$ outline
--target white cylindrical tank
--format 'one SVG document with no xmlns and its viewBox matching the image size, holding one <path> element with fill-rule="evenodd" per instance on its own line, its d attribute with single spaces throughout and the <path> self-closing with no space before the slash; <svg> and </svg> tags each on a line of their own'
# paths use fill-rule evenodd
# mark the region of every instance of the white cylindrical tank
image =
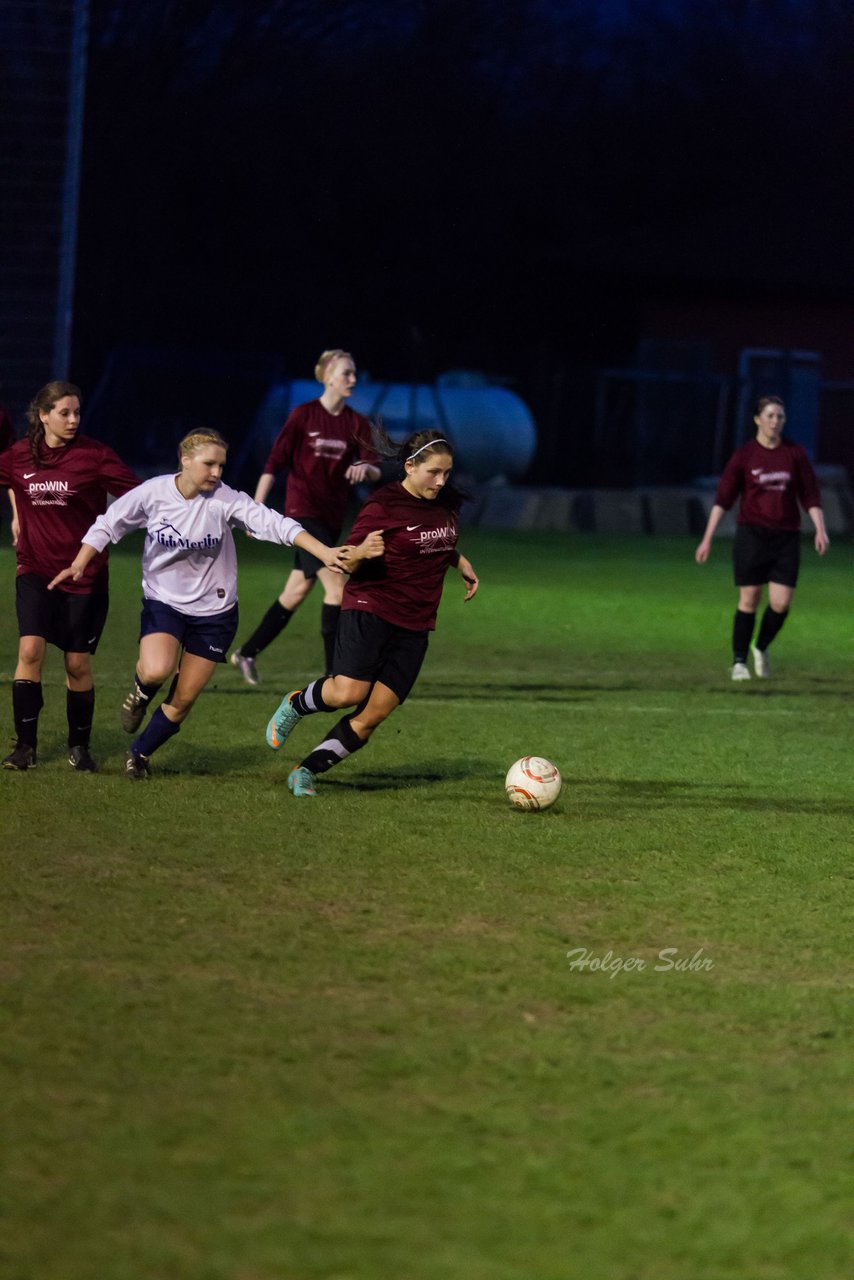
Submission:
<svg viewBox="0 0 854 1280">
<path fill-rule="evenodd" d="M 457 471 L 481 482 L 500 476 L 515 480 L 524 476 L 536 448 L 536 429 L 530 410 L 517 395 L 474 374 L 445 375 L 434 384 L 380 383 L 361 378 L 349 402 L 357 411 L 379 421 L 392 439 L 399 442 L 416 430 L 434 428 L 446 433 L 455 446 Z M 274 383 L 264 399 L 243 452 L 243 459 L 260 467 L 292 407 L 318 397 L 322 390 L 318 382 L 303 380 Z"/>
</svg>

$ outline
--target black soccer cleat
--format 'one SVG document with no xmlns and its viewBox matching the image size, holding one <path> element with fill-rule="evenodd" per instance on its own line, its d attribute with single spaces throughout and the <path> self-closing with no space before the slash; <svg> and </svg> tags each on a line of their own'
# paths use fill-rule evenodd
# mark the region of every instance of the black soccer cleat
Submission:
<svg viewBox="0 0 854 1280">
<path fill-rule="evenodd" d="M 2 765 L 4 769 L 15 771 L 25 771 L 36 767 L 37 761 L 35 747 L 19 743 L 7 757 L 3 760 Z"/>
<path fill-rule="evenodd" d="M 74 771 L 96 773 L 98 770 L 97 764 L 89 753 L 88 747 L 80 745 L 76 745 L 70 749 L 70 753 L 68 759 L 68 763 Z"/>
<path fill-rule="evenodd" d="M 125 768 L 127 777 L 132 780 L 140 781 L 149 779 L 151 775 L 151 771 L 149 758 L 139 753 L 130 750 L 127 756 Z"/>
<path fill-rule="evenodd" d="M 145 717 L 150 700 L 141 695 L 138 689 L 135 685 L 123 701 L 120 711 L 120 721 L 123 729 L 130 734 L 136 733 Z"/>
</svg>

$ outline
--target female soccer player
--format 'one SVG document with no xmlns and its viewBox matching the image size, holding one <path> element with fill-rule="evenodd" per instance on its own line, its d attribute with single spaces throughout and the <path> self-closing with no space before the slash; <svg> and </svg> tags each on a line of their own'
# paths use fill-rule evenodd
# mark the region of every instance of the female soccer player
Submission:
<svg viewBox="0 0 854 1280">
<path fill-rule="evenodd" d="M 345 587 L 334 658 L 334 675 L 313 680 L 303 689 L 285 697 L 267 726 L 266 739 L 271 748 L 278 751 L 298 721 L 310 714 L 355 706 L 289 775 L 288 787 L 298 797 L 315 795 L 315 777 L 364 746 L 375 729 L 404 701 L 415 682 L 426 653 L 430 631 L 434 629 L 446 571 L 452 563 L 458 567 L 467 586 L 465 601 L 473 598 L 479 583 L 470 563 L 456 552 L 461 496 L 448 482 L 453 463 L 453 446 L 436 431 L 427 430 L 410 437 L 403 449 L 405 479 L 380 488 L 362 507 L 351 534 L 356 545 L 346 547 L 345 569 L 354 575 Z"/>
<path fill-rule="evenodd" d="M 371 424 L 345 404 L 358 381 L 352 355 L 337 348 L 322 353 L 315 368 L 315 377 L 325 388 L 319 398 L 294 408 L 274 443 L 255 491 L 255 501 L 261 503 L 269 496 L 276 474 L 289 469 L 284 513 L 298 521 L 324 545 L 338 542 L 352 486 L 368 480 L 376 482 L 381 475 L 371 443 Z M 341 608 L 344 577 L 330 572 L 317 558 L 300 549 L 296 551 L 294 567 L 281 592 L 250 637 L 230 657 L 251 686 L 259 683 L 255 658 L 279 635 L 320 577 L 325 595 L 321 611 L 321 628 L 327 672 L 331 669 L 335 635 Z"/>
<path fill-rule="evenodd" d="M 17 568 L 16 603 L 20 640 L 12 693 L 16 746 L 3 762 L 5 769 L 23 771 L 36 766 L 39 715 L 43 704 L 41 676 L 47 643 L 63 651 L 66 675 L 69 763 L 76 772 L 95 772 L 97 767 L 89 751 L 95 696 L 90 656 L 95 653 L 108 613 L 108 570 L 106 553 L 91 557 L 84 572 L 57 592 L 49 592 L 48 583 L 74 554 L 85 531 L 106 507 L 108 495 L 122 496 L 139 483 L 138 478 L 109 447 L 80 434 L 81 391 L 70 382 L 52 381 L 41 389 L 28 407 L 28 434 L 0 456 L 0 481 L 14 496 Z"/>
<path fill-rule="evenodd" d="M 127 777 L 142 781 L 150 776 L 149 758 L 165 741 L 177 733 L 218 664 L 224 662 L 238 623 L 236 553 L 231 530 L 235 526 L 262 540 L 301 547 L 334 571 L 343 549 L 326 547 L 292 519 L 283 517 L 221 482 L 228 445 L 215 431 L 199 431 L 188 434 L 179 444 L 180 471 L 148 480 L 112 505 L 87 531 L 73 563 L 54 578 L 51 588 L 68 579 L 78 581 L 102 549 L 135 529 L 147 529 L 143 560 L 143 602 L 139 656 L 134 686 L 122 706 L 122 726 L 132 734 L 140 727 L 152 698 L 167 678 L 174 676 L 167 695 L 141 734 L 133 740 L 126 762 Z"/>
<path fill-rule="evenodd" d="M 694 553 L 697 564 L 708 560 L 712 538 L 723 515 L 741 494 L 741 501 L 733 552 L 735 583 L 740 592 L 733 627 L 733 662 L 730 670 L 732 681 L 750 680 L 747 651 L 751 650 L 756 677 L 767 678 L 772 674 L 767 650 L 786 620 L 797 581 L 800 555 L 800 504 L 807 510 L 815 529 L 814 548 L 823 556 L 829 547 L 816 475 L 802 446 L 781 439 L 786 416 L 783 401 L 777 395 L 760 398 L 755 412 L 756 437 L 739 448 L 725 466 L 702 540 Z M 755 645 L 751 645 L 757 609 L 766 583 L 769 601 L 763 615 Z"/>
</svg>

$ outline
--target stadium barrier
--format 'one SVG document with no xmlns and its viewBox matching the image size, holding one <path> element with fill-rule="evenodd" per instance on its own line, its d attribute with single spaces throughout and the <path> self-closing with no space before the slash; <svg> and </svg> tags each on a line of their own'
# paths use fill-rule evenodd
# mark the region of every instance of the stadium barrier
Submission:
<svg viewBox="0 0 854 1280">
<path fill-rule="evenodd" d="M 464 485 L 472 495 L 472 502 L 463 508 L 463 523 L 491 528 L 547 532 L 701 536 L 715 497 L 715 487 L 706 481 L 694 486 L 630 489 L 573 489 L 508 485 Z M 854 501 L 844 468 L 818 468 L 827 529 L 831 536 L 854 532 Z M 735 510 L 727 513 L 718 526 L 717 536 L 732 537 L 737 526 Z M 806 534 L 812 530 L 811 520 L 804 514 L 801 530 Z"/>
</svg>

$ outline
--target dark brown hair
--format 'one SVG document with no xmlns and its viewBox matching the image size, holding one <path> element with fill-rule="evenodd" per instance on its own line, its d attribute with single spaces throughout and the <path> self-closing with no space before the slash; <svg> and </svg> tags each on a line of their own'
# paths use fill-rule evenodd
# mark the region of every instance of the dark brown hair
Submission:
<svg viewBox="0 0 854 1280">
<path fill-rule="evenodd" d="M 61 399 L 70 396 L 76 397 L 82 406 L 82 396 L 79 388 L 70 382 L 55 380 L 44 385 L 30 403 L 26 414 L 28 424 L 27 435 L 31 456 L 35 465 L 41 465 L 40 448 L 45 436 L 45 432 L 41 417 L 42 413 L 48 414 Z"/>
<path fill-rule="evenodd" d="M 408 460 L 418 466 L 435 454 L 444 453 L 454 458 L 454 446 L 440 430 L 433 428 L 412 433 L 400 447 L 398 456 L 403 467 Z M 457 514 L 463 503 L 469 498 L 469 494 L 455 486 L 450 479 L 441 490 L 436 499 L 437 503 Z"/>
</svg>

